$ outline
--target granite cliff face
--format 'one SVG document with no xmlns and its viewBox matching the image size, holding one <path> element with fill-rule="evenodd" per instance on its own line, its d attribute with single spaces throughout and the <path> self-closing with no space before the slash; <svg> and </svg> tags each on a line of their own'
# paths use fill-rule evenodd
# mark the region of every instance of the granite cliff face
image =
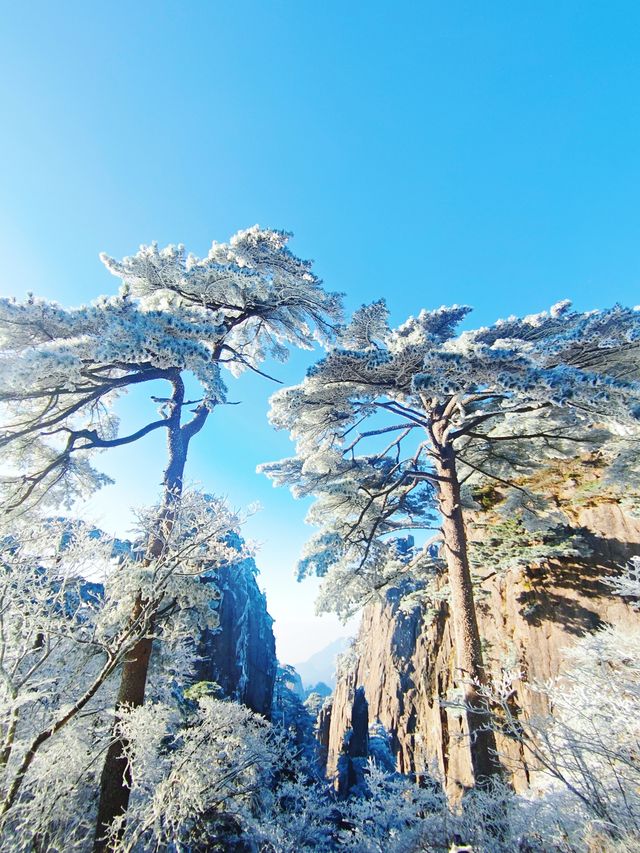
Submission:
<svg viewBox="0 0 640 853">
<path fill-rule="evenodd" d="M 195 669 L 197 680 L 213 681 L 219 684 L 225 696 L 241 702 L 270 720 L 277 665 L 274 634 L 272 628 L 273 620 L 267 610 L 266 598 L 260 591 L 255 578 L 256 568 L 253 559 L 246 559 L 238 564 L 220 569 L 214 577 L 221 596 L 218 606 L 220 625 L 217 632 L 204 632 L 198 651 L 199 659 Z"/>
<path fill-rule="evenodd" d="M 441 706 L 437 697 L 446 698 L 454 688 L 455 659 L 448 605 L 443 600 L 433 616 L 416 607 L 405 613 L 400 608 L 400 590 L 391 590 L 383 603 L 366 608 L 350 664 L 342 667 L 330 713 L 325 715 L 321 728 L 327 755 L 328 776 L 335 775 L 346 729 L 350 728 L 353 702 L 359 688 L 364 688 L 371 720 L 379 720 L 390 735 L 390 743 L 399 772 L 419 774 L 434 768 L 453 797 L 473 781 L 461 715 Z M 520 670 L 528 681 L 544 680 L 562 672 L 563 649 L 604 623 L 637 623 L 639 615 L 600 581 L 603 571 L 613 570 L 634 554 L 640 554 L 640 520 L 625 515 L 617 503 L 611 502 L 576 510 L 575 522 L 585 527 L 594 556 L 585 562 L 551 561 L 498 575 L 488 566 L 480 575 L 476 599 L 480 631 L 484 643 L 485 663 L 495 676 L 503 670 Z M 523 689 L 520 683 L 515 700 L 525 713 L 545 710 L 542 699 Z M 518 745 L 502 737 L 497 747 L 511 758 L 519 759 Z M 526 787 L 531 769 L 524 764 L 513 780 L 517 790 Z"/>
</svg>

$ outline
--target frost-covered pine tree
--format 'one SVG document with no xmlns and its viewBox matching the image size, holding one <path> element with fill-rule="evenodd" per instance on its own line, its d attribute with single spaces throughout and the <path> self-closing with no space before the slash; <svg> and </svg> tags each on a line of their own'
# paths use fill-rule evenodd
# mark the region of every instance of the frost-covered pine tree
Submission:
<svg viewBox="0 0 640 853">
<path fill-rule="evenodd" d="M 285 360 L 288 345 L 310 348 L 316 339 L 327 340 L 340 313 L 340 298 L 323 290 L 309 263 L 296 258 L 286 247 L 289 234 L 255 227 L 234 235 L 228 244 L 214 243 L 207 257 L 200 259 L 185 253 L 183 246 L 143 246 L 137 254 L 119 262 L 103 255 L 105 266 L 123 281 L 118 296 L 99 298 L 93 305 L 70 309 L 32 297 L 21 303 L 11 299 L 0 299 L 0 362 L 4 382 L 0 394 L 0 444 L 10 465 L 2 474 L 2 509 L 10 512 L 47 497 L 56 506 L 105 482 L 90 466 L 90 452 L 134 442 L 154 430 L 167 431 L 173 463 L 164 480 L 171 489 L 180 481 L 180 463 L 191 437 L 202 427 L 208 413 L 227 398 L 221 366 L 236 375 L 247 369 L 259 372 L 259 363 L 269 356 Z M 131 435 L 120 435 L 112 404 L 128 389 L 161 379 L 169 384 L 167 399 L 155 398 L 161 412 Z M 200 400 L 185 400 L 182 376 L 191 372 L 201 384 Z M 184 413 L 190 406 L 194 417 L 185 423 Z"/>
<path fill-rule="evenodd" d="M 338 602 L 344 595 L 353 604 L 417 564 L 434 561 L 430 547 L 409 558 L 392 534 L 429 525 L 429 501 L 436 507 L 448 577 L 459 678 L 463 681 L 474 776 L 480 781 L 499 772 L 486 704 L 478 689 L 485 677 L 475 606 L 463 509 L 463 487 L 474 482 L 500 484 L 521 495 L 520 476 L 553 461 L 602 444 L 609 437 L 603 425 L 613 425 L 617 432 L 636 433 L 640 386 L 611 368 L 614 353 L 635 353 L 640 335 L 640 312 L 618 307 L 603 312 L 571 312 L 569 303 L 559 303 L 548 313 L 496 322 L 492 327 L 456 334 L 456 328 L 471 309 L 456 306 L 423 312 L 391 330 L 384 301 L 360 309 L 342 335 L 340 345 L 313 367 L 300 385 L 277 392 L 272 399 L 271 420 L 276 427 L 287 429 L 297 442 L 297 457 L 261 466 L 276 484 L 290 484 L 295 495 L 316 495 L 308 520 L 321 528 L 309 544 L 299 566 L 301 575 L 311 571 L 325 576 L 325 601 Z M 600 354 L 597 370 L 579 366 L 578 349 Z"/>
<path fill-rule="evenodd" d="M 31 297 L 24 303 L 0 300 L 0 355 L 5 383 L 0 396 L 3 426 L 0 441 L 10 459 L 9 471 L 4 471 L 2 503 L 6 512 L 17 512 L 44 499 L 58 503 L 99 486 L 105 479 L 91 467 L 90 456 L 95 451 L 130 443 L 157 429 L 167 431 L 168 459 L 163 478 L 163 496 L 156 523 L 148 541 L 146 560 L 152 562 L 162 554 L 181 492 L 188 447 L 214 407 L 225 401 L 226 389 L 221 376 L 221 366 L 237 374 L 247 369 L 262 373 L 258 365 L 268 356 L 284 360 L 289 345 L 311 348 L 316 340 L 327 341 L 342 311 L 339 296 L 324 291 L 309 262 L 300 260 L 287 249 L 288 233 L 255 227 L 234 235 L 228 244 L 214 243 L 205 259 L 186 254 L 183 247 L 143 246 L 137 254 L 119 262 L 103 255 L 105 266 L 123 281 L 119 296 L 98 300 L 94 305 L 71 310 Z M 159 414 L 130 435 L 119 435 L 112 407 L 117 397 L 131 387 L 158 380 L 168 382 L 169 395 L 154 400 L 161 405 Z M 115 739 L 105 761 L 98 835 L 127 807 L 126 758 L 121 740 Z M 142 637 L 123 665 L 118 706 L 142 704 L 153 638 Z M 192 373 L 201 385 L 201 396 L 194 401 L 185 398 L 184 372 Z M 139 596 L 130 616 L 133 623 L 147 603 Z"/>
</svg>

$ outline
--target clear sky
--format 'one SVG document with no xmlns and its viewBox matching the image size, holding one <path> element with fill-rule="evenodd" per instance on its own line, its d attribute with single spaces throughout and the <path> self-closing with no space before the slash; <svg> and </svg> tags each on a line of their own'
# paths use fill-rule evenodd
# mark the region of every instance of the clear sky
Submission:
<svg viewBox="0 0 640 853">
<path fill-rule="evenodd" d="M 2 293 L 23 296 L 27 289 L 70 305 L 88 301 L 116 286 L 96 257 L 103 250 L 116 257 L 132 253 L 144 241 L 181 242 L 200 255 L 238 229 L 257 223 L 295 231 L 294 252 L 313 259 L 328 288 L 346 292 L 348 309 L 385 295 L 395 323 L 421 308 L 456 302 L 475 305 L 474 324 L 510 314 L 536 312 L 567 296 L 581 308 L 640 303 L 640 5 L 635 0 L 536 2 L 268 2 L 43 2 L 0 2 L 0 106 L 0 261 Z M 189 475 L 239 507 L 258 500 L 264 508 L 248 525 L 248 534 L 263 541 L 260 582 L 267 589 L 282 660 L 295 662 L 308 656 L 342 631 L 333 619 L 312 620 L 313 584 L 296 585 L 291 576 L 296 556 L 310 529 L 303 526 L 304 507 L 254 473 L 256 463 L 289 454 L 286 436 L 273 433 L 265 422 L 269 384 L 249 376 L 233 386 L 230 397 L 244 403 L 215 412 L 192 452 Z M 91 506 L 108 525 L 126 527 L 129 505 L 150 500 L 160 478 L 164 448 L 156 435 L 141 445 L 104 456 L 101 461 L 120 481 Z M 277 374 L 289 384 L 301 378 L 309 358 L 299 356 Z M 127 417 L 137 418 L 144 399 L 127 403 Z"/>
</svg>

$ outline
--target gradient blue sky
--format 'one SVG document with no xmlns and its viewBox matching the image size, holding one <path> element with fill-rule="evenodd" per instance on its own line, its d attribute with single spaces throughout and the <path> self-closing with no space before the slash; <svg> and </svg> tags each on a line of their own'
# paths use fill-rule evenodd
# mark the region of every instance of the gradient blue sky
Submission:
<svg viewBox="0 0 640 853">
<path fill-rule="evenodd" d="M 255 223 L 294 230 L 296 253 L 313 258 L 329 289 L 345 291 L 349 308 L 385 295 L 396 323 L 420 309 L 453 302 L 474 304 L 476 325 L 510 314 L 537 311 L 566 296 L 582 308 L 640 302 L 640 5 L 636 2 L 307 2 L 1 2 L 0 260 L 2 293 L 23 296 L 27 289 L 70 305 L 88 301 L 117 285 L 97 261 L 100 250 L 120 257 L 144 242 L 184 242 L 191 251 L 206 253 L 209 243 Z M 269 384 L 249 377 L 236 383 L 230 396 L 244 403 L 215 413 L 191 455 L 190 476 L 240 507 L 258 499 L 264 510 L 249 522 L 248 533 L 264 542 L 259 560 L 283 660 L 300 661 L 341 632 L 334 619 L 313 620 L 313 584 L 296 585 L 290 576 L 296 556 L 309 531 L 303 524 L 305 507 L 254 474 L 256 463 L 289 454 L 287 437 L 273 433 L 265 422 Z M 129 505 L 150 499 L 161 476 L 162 441 L 153 437 L 100 460 L 120 480 L 89 507 L 109 526 L 126 528 Z M 298 355 L 278 376 L 295 383 L 309 359 Z M 141 417 L 144 399 L 129 400 L 125 417 Z"/>
</svg>

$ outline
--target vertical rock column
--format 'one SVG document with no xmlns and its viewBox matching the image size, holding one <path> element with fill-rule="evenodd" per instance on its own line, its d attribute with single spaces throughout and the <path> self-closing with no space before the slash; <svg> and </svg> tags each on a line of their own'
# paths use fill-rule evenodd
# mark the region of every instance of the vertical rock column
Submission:
<svg viewBox="0 0 640 853">
<path fill-rule="evenodd" d="M 366 783 L 364 773 L 369 754 L 369 736 L 368 729 L 369 721 L 368 704 L 363 687 L 359 687 L 355 692 L 351 717 L 351 727 L 345 735 L 342 752 L 338 764 L 338 792 L 341 797 L 345 797 L 352 793 L 364 793 L 366 789 Z"/>
</svg>

